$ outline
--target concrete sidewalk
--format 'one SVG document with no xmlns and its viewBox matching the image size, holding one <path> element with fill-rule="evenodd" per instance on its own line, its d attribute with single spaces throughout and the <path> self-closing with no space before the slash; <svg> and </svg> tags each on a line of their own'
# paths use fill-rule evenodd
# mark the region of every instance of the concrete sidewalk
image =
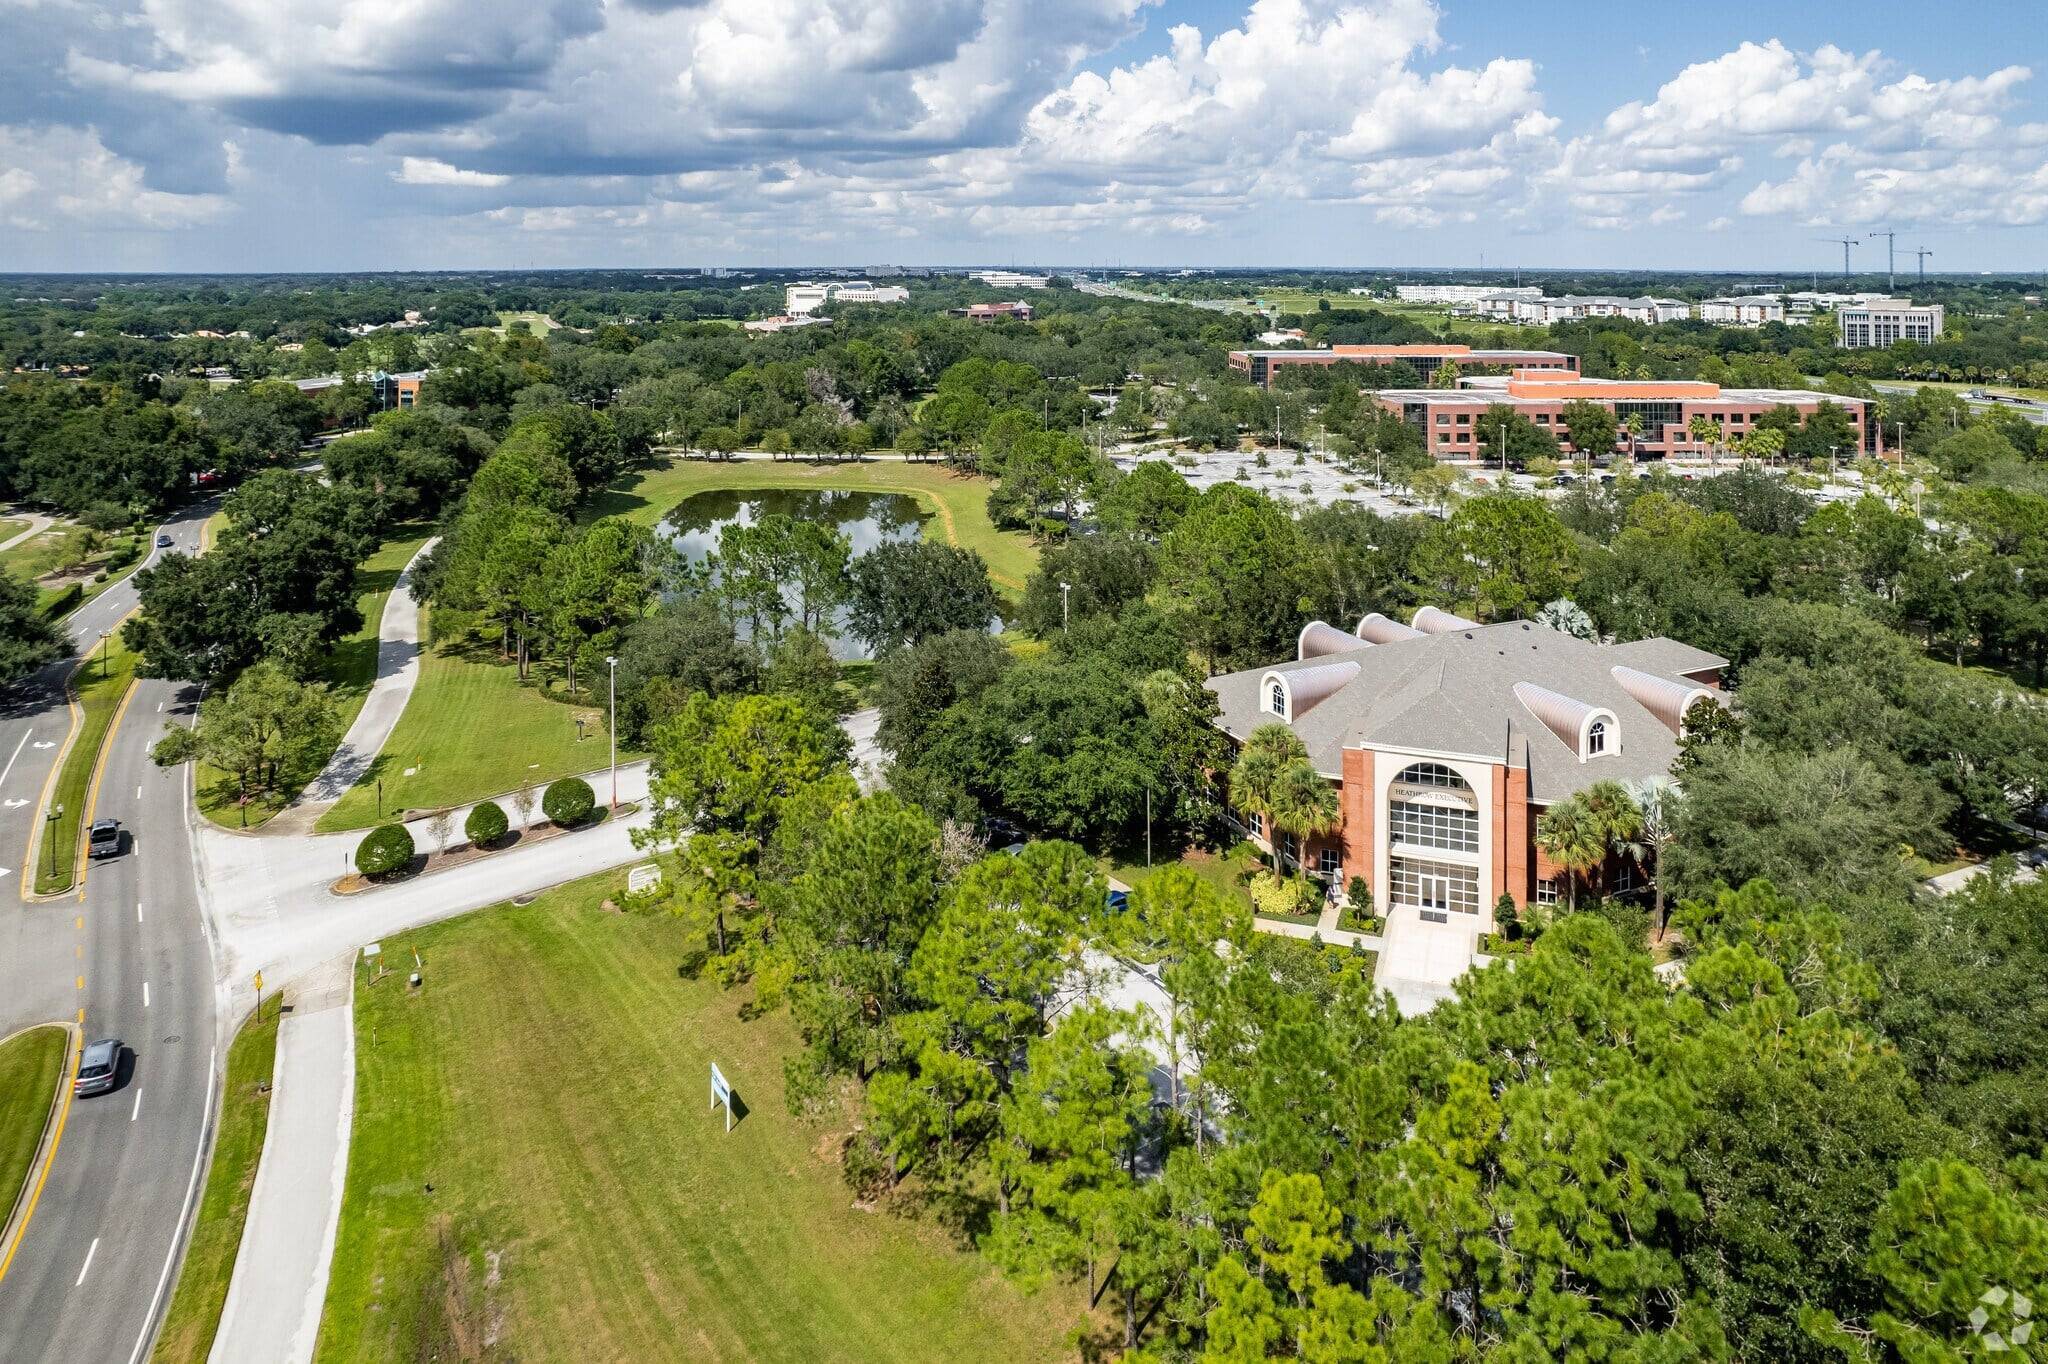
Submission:
<svg viewBox="0 0 2048 1364">
<path fill-rule="evenodd" d="M 265 824 L 259 835 L 274 836 L 311 833 L 315 821 L 367 773 L 403 714 L 417 681 L 419 669 L 419 607 L 410 590 L 414 566 L 439 543 L 439 537 L 430 538 L 404 567 L 386 599 L 379 625 L 376 677 L 362 707 L 328 763 L 287 808 Z"/>
<path fill-rule="evenodd" d="M 280 1025 L 270 1113 L 262 1157 L 234 1273 L 210 1358 L 216 1364 L 260 1360 L 305 1364 L 312 1359 L 319 1329 L 344 1188 L 352 1117 L 354 1074 L 352 1010 L 354 952 L 322 965 L 289 993 L 292 1010 Z"/>
</svg>

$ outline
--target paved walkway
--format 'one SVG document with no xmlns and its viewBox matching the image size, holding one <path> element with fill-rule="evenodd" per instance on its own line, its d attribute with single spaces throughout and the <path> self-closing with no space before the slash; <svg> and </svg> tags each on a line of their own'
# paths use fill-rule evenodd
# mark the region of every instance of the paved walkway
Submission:
<svg viewBox="0 0 2048 1364">
<path fill-rule="evenodd" d="M 292 1010 L 280 1024 L 269 1123 L 238 1258 L 210 1359 L 219 1364 L 259 1359 L 304 1364 L 313 1359 L 345 1184 L 354 1088 L 352 1003 L 353 952 L 317 967 L 290 994 Z"/>
<path fill-rule="evenodd" d="M 0 543 L 0 553 L 11 549 L 25 542 L 53 525 L 53 518 L 47 515 L 25 512 L 7 513 L 7 519 L 13 519 L 17 516 L 26 517 L 30 522 L 29 527 Z"/>
<path fill-rule="evenodd" d="M 416 684 L 419 670 L 419 607 L 410 590 L 413 568 L 439 542 L 437 536 L 427 541 L 400 574 L 387 598 L 380 622 L 376 677 L 363 705 L 328 764 L 286 809 L 262 826 L 260 834 L 272 835 L 309 834 L 318 818 L 363 777 L 385 745 L 403 713 Z"/>
<path fill-rule="evenodd" d="M 1393 995 L 1405 1015 L 1424 1014 L 1455 993 L 1455 982 L 1473 965 L 1477 944 L 1477 930 L 1458 922 L 1439 924 L 1423 921 L 1418 908 L 1396 904 L 1389 907 L 1384 945 L 1376 965 L 1376 984 Z"/>
</svg>

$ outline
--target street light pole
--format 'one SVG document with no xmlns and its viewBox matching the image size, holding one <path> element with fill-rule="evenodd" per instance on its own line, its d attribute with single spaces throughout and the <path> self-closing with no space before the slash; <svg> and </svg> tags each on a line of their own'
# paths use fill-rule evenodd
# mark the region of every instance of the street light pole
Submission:
<svg viewBox="0 0 2048 1364">
<path fill-rule="evenodd" d="M 103 681 L 106 676 L 106 662 L 107 644 L 112 632 L 108 630 L 100 630 L 99 634 L 100 644 L 100 677 Z"/>
<path fill-rule="evenodd" d="M 1068 629 L 1069 621 L 1069 600 L 1070 584 L 1064 581 L 1059 584 L 1062 596 L 1062 626 L 1063 632 Z"/>
<path fill-rule="evenodd" d="M 608 726 L 610 744 L 611 810 L 616 811 L 618 805 L 617 792 L 616 721 L 616 667 L 618 660 L 615 656 L 606 656 L 610 674 L 610 720 Z"/>
</svg>

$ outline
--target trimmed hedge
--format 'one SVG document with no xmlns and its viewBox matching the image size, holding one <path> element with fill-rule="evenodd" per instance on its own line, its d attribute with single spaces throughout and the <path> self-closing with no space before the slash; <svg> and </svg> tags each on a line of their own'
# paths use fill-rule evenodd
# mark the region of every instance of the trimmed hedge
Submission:
<svg viewBox="0 0 2048 1364">
<path fill-rule="evenodd" d="M 566 777 L 549 784 L 544 793 L 542 803 L 543 813 L 557 825 L 568 826 L 580 823 L 590 815 L 595 805 L 594 791 L 586 781 L 575 777 Z"/>
<path fill-rule="evenodd" d="M 509 826 L 508 818 L 502 808 L 492 801 L 484 801 L 475 806 L 467 817 L 464 827 L 465 836 L 472 846 L 481 847 L 495 842 L 504 836 Z"/>
<path fill-rule="evenodd" d="M 68 613 L 82 601 L 84 594 L 83 583 L 74 582 L 61 591 L 40 609 L 46 620 L 54 620 Z"/>
<path fill-rule="evenodd" d="M 362 840 L 355 855 L 355 863 L 359 872 L 366 876 L 385 875 L 402 869 L 409 864 L 415 854 L 415 845 L 411 835 L 402 825 L 394 823 L 373 828 Z"/>
</svg>

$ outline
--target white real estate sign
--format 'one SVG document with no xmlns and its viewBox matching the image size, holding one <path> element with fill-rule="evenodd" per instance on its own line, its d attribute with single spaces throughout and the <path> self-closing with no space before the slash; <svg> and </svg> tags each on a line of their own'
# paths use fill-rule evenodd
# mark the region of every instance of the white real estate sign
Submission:
<svg viewBox="0 0 2048 1364">
<path fill-rule="evenodd" d="M 710 1066 L 710 1083 L 711 1105 L 714 1109 L 723 1103 L 726 1110 L 726 1131 L 730 1133 L 732 1126 L 732 1109 L 730 1085 L 714 1061 Z"/>
<path fill-rule="evenodd" d="M 628 890 L 630 894 L 640 894 L 659 886 L 662 880 L 661 870 L 656 863 L 648 863 L 634 867 L 629 871 Z"/>
</svg>

